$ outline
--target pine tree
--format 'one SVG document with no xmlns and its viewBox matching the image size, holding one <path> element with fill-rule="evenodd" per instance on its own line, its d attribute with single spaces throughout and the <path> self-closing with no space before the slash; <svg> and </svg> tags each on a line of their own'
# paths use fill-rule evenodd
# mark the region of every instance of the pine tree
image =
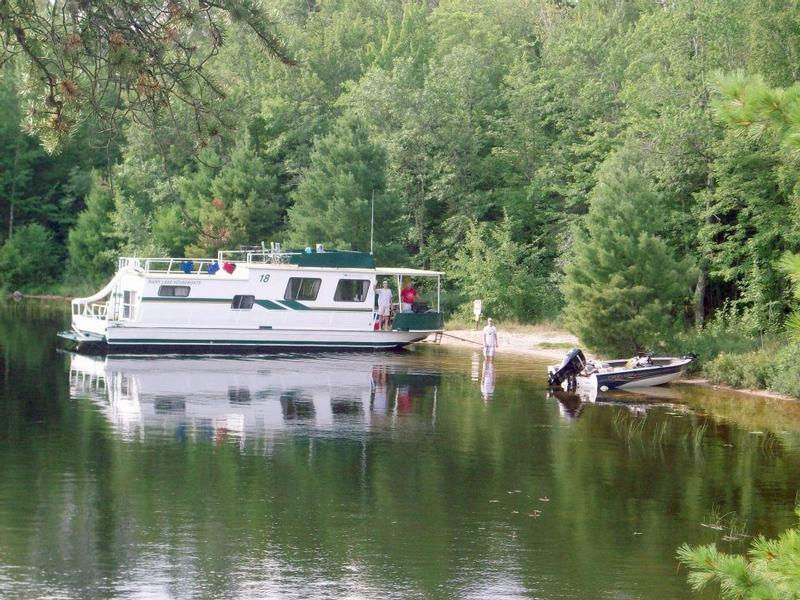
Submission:
<svg viewBox="0 0 800 600">
<path fill-rule="evenodd" d="M 713 583 L 719 584 L 721 598 L 734 600 L 745 599 L 796 600 L 800 595 L 800 572 L 797 567 L 800 556 L 800 528 L 795 527 L 786 531 L 773 541 L 760 536 L 752 543 L 749 558 L 739 555 L 730 555 L 718 551 L 715 545 L 692 547 L 685 544 L 678 550 L 678 559 L 692 570 L 688 579 L 694 590 L 698 591 Z"/>
<path fill-rule="evenodd" d="M 605 354 L 626 354 L 653 349 L 671 330 L 689 291 L 690 266 L 688 262 L 676 260 L 667 244 L 657 235 L 659 222 L 658 197 L 644 177 L 626 163 L 630 157 L 618 152 L 601 169 L 598 186 L 591 193 L 585 231 L 576 233 L 575 260 L 566 270 L 564 293 L 566 302 L 565 319 L 568 326 L 590 349 Z"/>
<path fill-rule="evenodd" d="M 78 280 L 98 281 L 113 273 L 116 248 L 112 235 L 113 228 L 111 218 L 115 205 L 110 186 L 95 172 L 90 192 L 86 198 L 86 208 L 78 217 L 76 224 L 69 234 L 67 247 L 69 257 L 68 276 Z"/>
<path fill-rule="evenodd" d="M 37 223 L 31 223 L 18 228 L 12 237 L 7 240 L 0 248 L 0 287 L 7 290 L 40 291 L 45 286 L 53 282 L 60 260 L 58 249 L 54 241 L 52 233 Z"/>
<path fill-rule="evenodd" d="M 290 243 L 299 247 L 318 242 L 337 249 L 368 250 L 370 246 L 371 203 L 374 193 L 375 252 L 379 259 L 394 256 L 398 253 L 396 205 L 386 191 L 386 154 L 382 147 L 370 141 L 367 131 L 362 124 L 347 116 L 336 123 L 330 134 L 318 140 L 312 153 L 310 166 L 303 174 L 296 190 L 292 195 L 294 204 L 289 211 Z"/>
<path fill-rule="evenodd" d="M 800 301 L 800 254 L 787 254 L 782 258 L 781 265 L 785 272 L 788 274 L 794 285 L 794 295 Z M 787 327 L 796 339 L 800 340 L 800 309 L 792 314 L 787 322 Z"/>
</svg>

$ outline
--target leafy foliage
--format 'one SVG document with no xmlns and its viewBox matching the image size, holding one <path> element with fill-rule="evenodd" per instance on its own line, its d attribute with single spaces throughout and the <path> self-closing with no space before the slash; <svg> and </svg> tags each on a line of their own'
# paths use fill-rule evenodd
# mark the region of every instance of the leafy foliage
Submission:
<svg viewBox="0 0 800 600">
<path fill-rule="evenodd" d="M 541 272 L 541 266 L 534 248 L 513 241 L 511 222 L 508 217 L 498 224 L 472 223 L 466 234 L 465 242 L 456 255 L 452 277 L 457 279 L 467 300 L 461 311 L 467 316 L 472 315 L 472 300 L 480 298 L 483 303 L 483 313 L 491 317 L 529 321 L 539 319 L 546 315 L 547 286 L 546 279 Z"/>
<path fill-rule="evenodd" d="M 107 268 L 112 256 L 128 248 L 197 255 L 268 240 L 367 249 L 372 194 L 375 190 L 377 259 L 450 272 L 443 295 L 450 307 L 493 285 L 475 270 L 500 246 L 498 231 L 525 256 L 514 263 L 515 278 L 496 287 L 510 290 L 516 281 L 528 281 L 519 300 L 508 294 L 494 310 L 525 320 L 557 315 L 563 302 L 558 288 L 577 253 L 575 233 L 585 222 L 609 157 L 623 147 L 658 200 L 657 233 L 680 263 L 694 261 L 694 324 L 715 323 L 717 314 L 734 314 L 749 335 L 781 331 L 795 303 L 777 266 L 780 255 L 800 252 L 799 179 L 792 145 L 797 43 L 800 9 L 777 0 L 709 0 L 702 2 L 504 0 L 496 3 L 450 0 L 432 3 L 391 0 L 307 2 L 238 0 L 201 3 L 147 1 L 143 2 L 5 2 L 0 9 L 3 71 L 0 89 L 0 217 L 3 232 L 31 222 L 44 224 L 61 250 L 69 246 L 70 273 L 84 279 Z M 91 172 L 98 171 L 107 187 L 101 209 Z M 677 305 L 663 310 L 684 322 Z M 39 140 L 60 152 L 48 156 Z M 761 73 L 761 78 L 738 76 L 736 72 Z"/>
</svg>

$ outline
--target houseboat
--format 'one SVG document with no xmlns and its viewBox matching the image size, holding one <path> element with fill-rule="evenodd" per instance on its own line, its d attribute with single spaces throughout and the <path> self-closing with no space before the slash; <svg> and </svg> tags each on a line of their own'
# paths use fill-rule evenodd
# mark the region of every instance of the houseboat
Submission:
<svg viewBox="0 0 800 600">
<path fill-rule="evenodd" d="M 392 349 L 416 342 L 443 330 L 443 319 L 439 308 L 441 272 L 406 268 L 378 268 L 371 253 L 326 250 L 320 246 L 300 252 L 283 251 L 277 243 L 269 247 L 220 252 L 214 259 L 120 257 L 116 274 L 104 288 L 92 296 L 72 300 L 72 329 L 59 334 L 81 352 L 227 352 L 318 349 Z M 422 303 L 415 303 L 410 311 L 403 312 L 398 302 L 402 285 L 417 284 L 427 281 L 423 289 L 432 297 L 435 292 L 435 310 Z M 391 326 L 382 329 L 376 301 L 376 286 L 386 280 L 392 282 L 393 294 Z"/>
</svg>

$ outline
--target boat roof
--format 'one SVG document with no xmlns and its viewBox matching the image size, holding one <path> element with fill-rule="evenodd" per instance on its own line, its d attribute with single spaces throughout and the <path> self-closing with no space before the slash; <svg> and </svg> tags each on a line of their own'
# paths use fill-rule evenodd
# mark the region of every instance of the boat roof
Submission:
<svg viewBox="0 0 800 600">
<path fill-rule="evenodd" d="M 374 270 L 380 275 L 401 275 L 426 277 L 438 277 L 444 275 L 444 272 L 400 267 L 378 267 Z"/>
<path fill-rule="evenodd" d="M 303 252 L 293 253 L 288 255 L 289 263 L 295 265 L 302 267 L 337 268 L 350 268 L 371 269 L 375 268 L 375 261 L 373 256 L 369 253 L 353 251 L 347 251 L 327 250 L 323 252 Z"/>
</svg>

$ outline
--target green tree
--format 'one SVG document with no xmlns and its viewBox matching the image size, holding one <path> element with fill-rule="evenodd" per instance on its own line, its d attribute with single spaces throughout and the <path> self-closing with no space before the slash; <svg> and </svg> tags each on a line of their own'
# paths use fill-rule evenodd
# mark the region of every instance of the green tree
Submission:
<svg viewBox="0 0 800 600">
<path fill-rule="evenodd" d="M 756 140 L 766 135 L 774 136 L 790 148 L 796 149 L 800 144 L 800 81 L 786 88 L 770 88 L 760 75 L 747 76 L 739 70 L 729 75 L 720 77 L 718 81 L 720 97 L 715 106 L 718 117 L 724 122 L 745 132 Z"/>
<path fill-rule="evenodd" d="M 659 223 L 659 198 L 648 181 L 629 164 L 633 158 L 625 151 L 613 156 L 601 171 L 598 184 L 590 196 L 590 207 L 585 223 L 585 230 L 577 233 L 573 261 L 567 268 L 564 286 L 565 320 L 568 326 L 590 349 L 605 354 L 625 355 L 637 351 L 654 350 L 658 342 L 666 338 L 680 316 L 689 291 L 690 266 L 687 261 L 679 261 L 658 233 Z"/>
<path fill-rule="evenodd" d="M 710 100 L 713 92 L 711 73 L 716 69 L 731 69 L 744 65 L 746 48 L 740 41 L 746 34 L 748 22 L 740 17 L 750 0 L 705 0 L 701 2 L 665 3 L 662 8 L 648 12 L 627 35 L 626 53 L 633 57 L 625 72 L 621 97 L 625 102 L 626 136 L 636 136 L 648 149 L 642 168 L 664 198 L 664 236 L 677 248 L 696 259 L 698 279 L 695 287 L 694 310 L 695 326 L 703 326 L 707 310 L 713 310 L 713 299 L 719 296 L 718 290 L 726 284 L 710 276 L 707 246 L 698 243 L 697 231 L 711 220 L 707 206 L 710 197 L 719 182 L 711 170 L 716 141 L 722 137 L 723 129 L 714 118 Z"/>
<path fill-rule="evenodd" d="M 759 536 L 751 545 L 749 557 L 728 554 L 718 551 L 715 544 L 693 547 L 685 544 L 678 549 L 678 559 L 691 570 L 688 580 L 694 590 L 698 591 L 717 583 L 722 598 L 733 600 L 795 600 L 800 597 L 800 572 L 797 567 L 800 557 L 800 528 L 796 527 L 786 531 L 774 540 Z M 795 511 L 800 517 L 800 510 Z"/>
<path fill-rule="evenodd" d="M 796 299 L 800 300 L 800 254 L 786 254 L 782 259 L 781 264 L 782 268 L 787 272 L 793 283 L 794 287 L 794 294 Z M 787 324 L 789 329 L 798 340 L 800 340 L 800 310 L 796 310 L 789 318 Z"/>
<path fill-rule="evenodd" d="M 256 244 L 274 237 L 284 224 L 286 206 L 282 196 L 279 192 L 277 178 L 269 172 L 269 167 L 253 150 L 249 144 L 241 143 L 225 160 L 210 149 L 203 150 L 197 160 L 197 170 L 179 180 L 178 185 L 186 210 L 181 211 L 166 203 L 156 214 L 155 232 L 159 242 L 167 248 L 174 248 L 189 239 L 178 231 L 182 223 L 193 235 L 193 242 L 186 245 L 188 255 L 206 255 L 222 248 Z"/>
<path fill-rule="evenodd" d="M 744 140 L 734 131 L 728 130 L 724 138 L 712 148 L 715 155 L 709 171 L 716 185 L 696 193 L 696 198 L 704 209 L 698 213 L 700 227 L 694 229 L 701 253 L 707 260 L 709 276 L 720 285 L 728 286 L 729 305 L 755 333 L 781 328 L 791 295 L 786 292 L 786 277 L 778 268 L 778 260 L 786 250 L 796 248 L 800 242 L 800 232 L 786 225 L 792 222 L 794 211 L 791 179 L 787 180 L 785 170 L 775 143 L 769 140 Z"/>
<path fill-rule="evenodd" d="M 58 246 L 54 242 L 52 233 L 39 224 L 33 223 L 17 228 L 14 236 L 6 241 L 0 248 L 0 287 L 9 290 L 37 291 L 53 282 L 57 274 L 57 269 L 61 262 Z"/>
<path fill-rule="evenodd" d="M 507 215 L 499 224 L 473 222 L 467 231 L 464 242 L 456 254 L 452 275 L 458 282 L 468 302 L 461 309 L 471 315 L 471 300 L 478 298 L 483 300 L 484 314 L 499 318 L 509 318 L 527 322 L 544 317 L 548 307 L 544 301 L 548 298 L 546 277 L 543 273 L 537 252 L 533 247 L 514 241 L 512 237 L 512 224 Z"/>
<path fill-rule="evenodd" d="M 36 162 L 41 159 L 42 151 L 37 148 L 35 139 L 25 135 L 20 126 L 21 120 L 21 113 L 16 91 L 13 86 L 13 80 L 10 76 L 6 81 L 0 82 L 0 114 L 4 115 L 0 123 L 0 184 L 0 200 L 6 206 L 4 211 L 8 219 L 8 236 L 13 234 L 15 214 L 19 212 L 20 205 L 23 201 L 27 204 L 39 200 L 30 198 L 33 186 L 32 177 Z M 10 69 L 6 72 L 10 74 Z"/>
<path fill-rule="evenodd" d="M 95 173 L 93 177 L 91 190 L 86 199 L 86 208 L 80 214 L 74 227 L 69 233 L 67 248 L 69 260 L 68 267 L 68 276 L 74 279 L 97 281 L 111 274 L 114 267 L 116 249 L 115 241 L 112 237 L 113 230 L 112 217 L 115 208 L 113 196 L 109 184 Z"/>
<path fill-rule="evenodd" d="M 386 191 L 386 154 L 384 149 L 370 140 L 367 130 L 359 121 L 345 116 L 337 122 L 330 134 L 317 140 L 311 158 L 311 164 L 303 174 L 292 197 L 294 204 L 289 211 L 289 239 L 291 244 L 301 247 L 318 242 L 337 249 L 367 250 L 370 246 L 370 229 L 372 200 L 374 195 L 375 253 L 378 258 L 384 260 L 397 256 L 399 251 L 396 203 Z"/>
</svg>

